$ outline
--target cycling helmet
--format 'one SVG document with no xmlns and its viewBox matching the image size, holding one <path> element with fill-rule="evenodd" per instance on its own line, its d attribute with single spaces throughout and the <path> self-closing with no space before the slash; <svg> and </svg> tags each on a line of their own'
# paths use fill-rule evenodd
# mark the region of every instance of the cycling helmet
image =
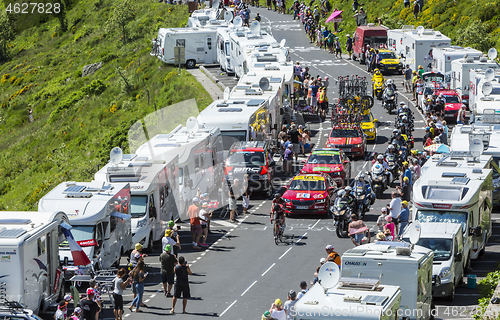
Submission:
<svg viewBox="0 0 500 320">
<path fill-rule="evenodd" d="M 388 147 L 388 149 L 394 149 L 394 145 L 390 144 Z"/>
<path fill-rule="evenodd" d="M 345 189 L 346 192 L 351 192 L 352 190 L 353 189 L 349 186 L 346 186 Z"/>
<path fill-rule="evenodd" d="M 384 158 L 382 154 L 380 154 L 377 156 L 377 160 L 383 160 Z"/>
<path fill-rule="evenodd" d="M 280 193 L 276 193 L 274 198 L 277 199 L 278 199 L 282 196 L 281 195 Z"/>
<path fill-rule="evenodd" d="M 343 197 L 344 197 L 346 193 L 345 190 L 340 190 L 338 193 L 338 197 L 342 198 Z"/>
<path fill-rule="evenodd" d="M 275 212 L 278 211 L 282 210 L 281 209 L 280 205 L 275 205 L 273 209 Z"/>
</svg>

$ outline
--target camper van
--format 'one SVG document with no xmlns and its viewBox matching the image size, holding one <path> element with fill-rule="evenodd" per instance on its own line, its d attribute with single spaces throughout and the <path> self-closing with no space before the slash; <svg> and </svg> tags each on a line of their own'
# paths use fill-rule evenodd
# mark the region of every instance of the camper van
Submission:
<svg viewBox="0 0 500 320">
<path fill-rule="evenodd" d="M 179 213 L 174 199 L 178 199 L 177 176 L 178 157 L 173 155 L 168 158 L 157 160 L 135 154 L 125 154 L 117 164 L 109 163 L 95 174 L 94 179 L 98 181 L 104 181 L 114 186 L 124 183 L 130 183 L 130 207 L 132 240 L 132 244 L 141 243 L 146 251 L 151 251 L 153 247 L 153 242 L 161 239 L 167 226 L 168 221 L 174 219 Z"/>
<path fill-rule="evenodd" d="M 168 64 L 175 64 L 174 51 L 174 47 L 184 47 L 184 59 L 181 63 L 188 68 L 193 68 L 198 64 L 212 64 L 217 62 L 216 34 L 218 28 L 228 27 L 226 26 L 214 26 L 216 27 L 192 28 L 159 28 L 158 37 L 153 39 L 151 55 L 157 56 L 162 61 Z"/>
<path fill-rule="evenodd" d="M 376 26 L 371 23 L 366 26 L 358 26 L 353 36 L 354 43 L 353 44 L 353 58 L 354 60 L 358 59 L 361 64 L 365 63 L 365 54 L 366 46 L 368 45 L 373 48 L 377 48 L 386 45 L 387 41 L 387 32 L 388 28 L 381 26 Z"/>
<path fill-rule="evenodd" d="M 479 59 L 483 54 L 481 51 L 474 49 L 469 47 L 465 48 L 458 46 L 449 46 L 451 47 L 439 48 L 434 48 L 432 51 L 432 58 L 433 56 L 432 65 L 432 70 L 440 73 L 445 74 L 451 71 L 451 61 L 462 58 L 465 56 Z"/>
<path fill-rule="evenodd" d="M 403 51 L 403 55 L 405 59 L 405 63 L 409 65 L 412 70 L 417 70 L 420 65 L 424 68 L 425 71 L 431 71 L 432 67 L 433 56 L 432 51 L 436 48 L 440 48 L 449 47 L 451 43 L 451 39 L 447 37 L 440 32 L 432 29 L 425 29 L 420 26 L 413 30 L 404 32 L 402 40 Z"/>
<path fill-rule="evenodd" d="M 451 89 L 455 89 L 461 97 L 464 104 L 468 105 L 470 80 L 469 73 L 470 69 L 485 69 L 491 68 L 495 70 L 499 68 L 498 63 L 485 57 L 476 58 L 472 57 L 468 57 L 466 58 L 458 59 L 451 61 Z"/>
<path fill-rule="evenodd" d="M 426 222 L 442 222 L 461 223 L 465 237 L 470 239 L 465 241 L 471 245 L 464 248 L 464 261 L 467 268 L 470 264 L 470 259 L 477 259 L 484 254 L 486 244 L 492 233 L 491 213 L 493 205 L 493 198 L 492 194 L 493 184 L 492 170 L 475 168 L 432 167 L 428 169 L 415 183 L 413 187 L 413 197 L 414 209 L 412 213 L 413 221 Z"/>
<path fill-rule="evenodd" d="M 269 66 L 286 66 L 290 58 L 288 49 L 284 47 L 277 43 L 266 46 L 251 47 L 247 47 L 243 50 L 241 56 L 238 56 L 244 67 L 240 69 L 241 74 L 237 74 L 240 78 L 246 74 L 250 72 L 255 71 L 255 65 L 260 66 L 264 65 Z M 289 64 L 291 70 L 294 67 L 290 64 Z M 293 76 L 293 69 L 292 73 Z"/>
<path fill-rule="evenodd" d="M 132 248 L 132 239 L 130 219 L 130 186 L 127 182 L 113 185 L 98 181 L 91 182 L 65 182 L 61 183 L 40 199 L 38 207 L 39 211 L 62 211 L 66 213 L 73 228 L 71 229 L 72 235 L 92 262 L 93 270 L 104 269 L 119 265 L 121 256 Z M 69 247 L 60 245 L 59 250 L 60 259 L 64 266 L 74 265 Z M 80 269 L 85 272 L 90 272 L 89 268 L 81 266 Z"/>
<path fill-rule="evenodd" d="M 195 117 L 188 119 L 187 126 L 193 120 L 193 127 L 187 127 L 177 126 L 174 130 L 167 134 L 158 134 L 142 145 L 136 150 L 136 154 L 140 157 L 147 157 L 155 161 L 167 159 L 173 156 L 178 158 L 177 167 L 178 165 L 177 179 L 172 182 L 174 185 L 176 180 L 178 185 L 176 187 L 179 196 L 174 197 L 178 210 L 176 219 L 185 220 L 189 219 L 187 212 L 188 206 L 192 204 L 192 199 L 198 195 L 198 189 L 202 194 L 207 193 L 212 195 L 215 193 L 220 196 L 219 189 L 222 185 L 224 160 L 223 155 L 223 142 L 220 129 L 215 127 L 207 129 L 200 128 Z"/>
<path fill-rule="evenodd" d="M 432 302 L 432 286 L 433 250 L 417 245 L 413 246 L 405 242 L 381 242 L 365 244 L 348 250 L 341 256 L 342 265 L 341 276 L 346 277 L 379 279 L 381 285 L 389 285 L 401 287 L 401 298 L 399 319 L 405 318 L 413 320 L 419 320 L 430 319 L 434 312 L 434 306 Z"/>
<path fill-rule="evenodd" d="M 464 262 L 469 258 L 465 255 L 469 252 L 463 252 L 467 241 L 463 236 L 462 226 L 458 223 L 420 223 L 421 234 L 417 245 L 433 250 L 434 254 L 433 263 L 433 272 L 434 284 L 432 289 L 433 293 L 433 297 L 441 298 L 445 298 L 450 301 L 454 301 L 455 289 L 463 280 L 463 276 L 466 271 Z M 409 227 L 403 235 L 405 241 L 409 242 Z M 439 277 L 439 280 L 435 280 Z"/>
<path fill-rule="evenodd" d="M 485 109 L 497 110 L 500 111 L 500 68 L 496 69 L 492 69 L 494 72 L 493 79 L 489 80 L 485 80 L 485 69 L 470 69 L 469 72 L 470 81 L 469 88 L 469 107 L 474 116 L 472 118 L 474 121 L 475 115 L 483 115 Z M 491 84 L 491 92 L 485 91 L 484 84 L 488 82 Z"/>
<path fill-rule="evenodd" d="M 60 224 L 69 222 L 68 218 L 64 212 L 15 212 L 1 211 L 0 219 L 0 300 L 16 301 L 37 313 L 45 312 L 50 305 L 61 299 L 64 292 L 64 278 L 63 271 L 59 267 L 59 246 L 65 239 Z"/>
<path fill-rule="evenodd" d="M 414 30 L 416 28 L 412 25 L 405 25 L 400 29 L 393 29 L 387 30 L 387 45 L 388 49 L 392 50 L 397 56 L 401 56 L 404 55 L 404 48 L 402 45 L 403 33 L 405 32 Z"/>
<path fill-rule="evenodd" d="M 226 72 L 228 74 L 234 74 L 235 72 L 234 68 L 231 64 L 231 53 L 230 46 L 231 46 L 229 34 L 230 32 L 234 32 L 232 28 L 217 28 L 217 60 L 220 66 L 221 70 Z"/>
<path fill-rule="evenodd" d="M 343 277 L 338 280 L 337 284 L 333 284 L 335 280 L 330 284 L 328 284 L 329 279 L 319 281 L 306 292 L 296 303 L 292 311 L 292 316 L 296 319 L 306 319 L 310 320 L 321 319 L 352 319 L 371 320 L 396 319 L 400 305 L 401 297 L 401 289 L 397 286 L 381 284 L 379 279 L 375 279 L 351 277 L 349 278 Z M 332 266 L 333 262 L 327 262 L 321 268 L 318 277 L 330 276 L 324 272 L 332 269 L 339 266 Z"/>
</svg>

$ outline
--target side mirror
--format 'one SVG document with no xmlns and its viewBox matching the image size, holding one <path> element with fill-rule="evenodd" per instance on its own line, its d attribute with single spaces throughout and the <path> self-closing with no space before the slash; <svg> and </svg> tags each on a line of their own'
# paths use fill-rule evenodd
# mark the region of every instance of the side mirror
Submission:
<svg viewBox="0 0 500 320">
<path fill-rule="evenodd" d="M 479 226 L 478 226 L 474 228 L 470 228 L 469 233 L 470 236 L 479 237 L 481 237 L 482 233 L 482 228 Z"/>
<path fill-rule="evenodd" d="M 377 123 L 379 120 L 377 119 L 373 119 L 373 122 Z"/>
<path fill-rule="evenodd" d="M 463 258 L 463 254 L 461 253 L 456 253 L 455 255 L 455 259 L 457 262 L 461 262 Z"/>
<path fill-rule="evenodd" d="M 187 182 L 187 186 L 191 188 L 193 187 L 193 180 L 191 179 L 190 178 Z"/>
</svg>

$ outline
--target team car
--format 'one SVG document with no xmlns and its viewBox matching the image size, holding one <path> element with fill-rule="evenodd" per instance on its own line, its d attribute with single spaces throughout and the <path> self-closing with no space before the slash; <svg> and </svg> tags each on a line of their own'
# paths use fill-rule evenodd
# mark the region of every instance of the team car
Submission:
<svg viewBox="0 0 500 320">
<path fill-rule="evenodd" d="M 334 181 L 338 187 L 348 184 L 351 173 L 351 166 L 349 158 L 345 154 L 344 152 L 338 149 L 316 149 L 311 154 L 306 161 L 300 173 L 316 173 L 321 172 L 330 176 Z"/>
<path fill-rule="evenodd" d="M 329 214 L 330 212 L 329 208 L 334 199 L 335 195 L 336 185 L 334 181 L 330 176 L 323 173 L 316 173 L 314 174 L 309 173 L 305 174 L 300 174 L 294 177 L 287 188 L 282 197 L 285 203 L 285 214 L 289 216 L 293 214 Z"/>
<path fill-rule="evenodd" d="M 402 69 L 403 69 L 403 65 L 393 51 L 386 49 L 379 49 L 379 55 L 380 57 L 379 62 L 377 66 L 380 70 L 381 72 L 386 73 L 395 73 L 393 72 L 401 73 Z"/>
<path fill-rule="evenodd" d="M 263 141 L 244 141 L 234 143 L 230 149 L 225 165 L 225 175 L 226 183 L 231 183 L 236 179 L 242 182 L 245 174 L 249 174 L 249 180 L 248 187 L 251 192 L 265 192 L 268 196 L 272 195 L 274 190 L 272 182 L 274 171 L 275 162 L 271 159 L 269 142 Z"/>
<path fill-rule="evenodd" d="M 361 123 L 361 127 L 363 131 L 366 135 L 367 140 L 371 140 L 375 141 L 376 139 L 377 132 L 376 131 L 376 124 L 379 120 L 374 118 L 370 110 L 366 110 L 362 115 Z"/>
<path fill-rule="evenodd" d="M 333 127 L 330 133 L 327 141 L 325 145 L 326 148 L 337 148 L 341 150 L 350 156 L 354 156 L 365 157 L 367 145 L 366 140 L 366 134 L 364 133 L 359 125 L 338 125 Z"/>
<path fill-rule="evenodd" d="M 436 95 L 438 95 L 438 96 L 442 94 L 446 102 L 445 105 L 445 118 L 451 118 L 456 119 L 458 115 L 458 111 L 459 111 L 462 105 L 461 98 L 460 100 L 460 95 L 454 90 L 450 90 L 444 89 L 446 90 L 440 90 L 436 91 Z"/>
</svg>

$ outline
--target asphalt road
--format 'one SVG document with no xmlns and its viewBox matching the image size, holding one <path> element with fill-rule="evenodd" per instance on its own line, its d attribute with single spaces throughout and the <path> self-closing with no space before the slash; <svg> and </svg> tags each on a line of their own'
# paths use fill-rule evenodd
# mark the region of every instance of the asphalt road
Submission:
<svg viewBox="0 0 500 320">
<path fill-rule="evenodd" d="M 180 255 L 185 256 L 194 273 L 190 278 L 191 293 L 193 298 L 188 301 L 187 314 L 174 315 L 186 319 L 198 319 L 206 317 L 218 317 L 226 319 L 259 319 L 278 297 L 284 302 L 288 291 L 292 289 L 299 291 L 299 283 L 304 280 L 310 283 L 320 258 L 326 256 L 324 247 L 331 243 L 339 254 L 353 247 L 351 240 L 336 238 L 333 220 L 322 217 L 306 216 L 287 218 L 286 243 L 274 245 L 271 225 L 269 220 L 270 200 L 253 198 L 250 202 L 251 207 L 247 216 L 240 215 L 238 224 L 216 218 L 212 222 L 212 233 L 208 239 L 211 246 L 204 250 L 191 249 L 190 243 L 189 224 L 182 224 L 181 235 L 182 248 Z M 371 78 L 357 62 L 340 59 L 310 44 L 299 22 L 288 15 L 281 15 L 265 9 L 252 8 L 252 14 L 261 12 L 263 26 L 269 26 L 276 40 L 286 39 L 293 60 L 309 66 L 311 75 L 330 76 L 329 98 L 335 97 L 334 79 L 340 76 L 355 74 Z M 150 272 L 143 301 L 149 306 L 142 309 L 144 313 L 130 313 L 127 308 L 124 316 L 127 320 L 154 319 L 165 316 L 170 317 L 171 300 L 164 297 L 160 283 L 158 256 L 160 249 L 158 244 L 155 253 L 146 259 Z M 438 319 L 471 318 L 467 311 L 475 308 L 479 294 L 477 290 L 461 287 L 456 290 L 456 299 L 451 303 L 435 299 L 438 309 Z M 493 269 L 500 258 L 500 240 L 498 234 L 500 226 L 500 214 L 494 214 L 494 234 L 482 259 L 472 262 L 473 273 L 481 277 Z M 379 120 L 378 137 L 375 143 L 369 144 L 368 151 L 384 152 L 393 127 L 394 115 L 389 115 L 377 101 L 372 110 L 374 117 Z M 329 121 L 321 123 L 317 118 L 309 118 L 315 146 L 323 147 L 331 126 Z M 378 199 L 364 219 L 370 228 L 374 225 L 381 208 L 389 202 L 391 190 L 386 190 L 384 199 Z M 421 148 L 424 122 L 419 112 L 412 106 L 415 116 L 415 138 L 417 148 Z M 353 162 L 352 177 L 361 170 L 368 171 L 372 165 L 362 159 Z M 285 185 L 290 178 L 284 178 L 278 166 L 276 177 L 276 185 Z M 219 79 L 228 83 L 237 82 L 233 78 L 216 72 Z M 124 298 L 127 305 L 132 299 L 131 290 L 127 290 Z M 400 88 L 402 76 L 392 76 Z M 102 318 L 113 318 L 111 311 L 107 310 Z M 409 103 L 408 97 L 400 92 L 400 99 Z M 177 313 L 183 310 L 179 301 L 176 308 Z M 301 167 L 300 162 L 293 167 L 298 171 Z M 122 257 L 122 264 L 127 262 Z"/>
</svg>

